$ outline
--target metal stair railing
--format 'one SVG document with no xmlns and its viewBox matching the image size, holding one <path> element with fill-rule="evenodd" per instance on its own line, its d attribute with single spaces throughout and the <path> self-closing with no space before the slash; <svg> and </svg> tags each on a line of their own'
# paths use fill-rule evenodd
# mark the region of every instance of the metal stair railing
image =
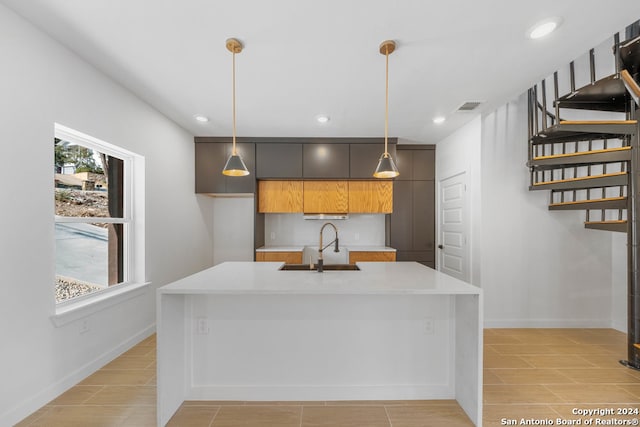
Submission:
<svg viewBox="0 0 640 427">
<path fill-rule="evenodd" d="M 558 71 L 553 73 L 553 93 L 552 112 L 548 107 L 547 78 L 528 90 L 528 165 L 530 169 L 530 190 L 550 188 L 549 210 L 585 210 L 585 228 L 627 232 L 628 248 L 628 359 L 620 361 L 623 365 L 640 370 L 640 130 L 637 119 L 640 115 L 640 20 L 626 28 L 626 41 L 621 43 L 619 34 L 615 34 L 613 50 L 615 74 L 597 80 L 594 49 L 589 50 L 589 84 L 576 90 L 575 67 L 573 60 L 569 65 L 570 93 L 559 96 Z M 626 120 L 594 121 L 566 121 L 561 118 L 562 108 L 581 110 L 606 111 L 625 113 Z M 610 142 L 619 139 L 619 145 Z"/>
</svg>

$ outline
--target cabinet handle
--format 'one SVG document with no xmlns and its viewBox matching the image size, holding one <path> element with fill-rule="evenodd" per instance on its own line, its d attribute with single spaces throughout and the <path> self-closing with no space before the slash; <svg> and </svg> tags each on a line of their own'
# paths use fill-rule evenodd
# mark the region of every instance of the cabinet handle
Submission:
<svg viewBox="0 0 640 427">
<path fill-rule="evenodd" d="M 442 249 L 445 247 L 441 244 L 439 244 L 438 247 L 438 249 Z"/>
</svg>

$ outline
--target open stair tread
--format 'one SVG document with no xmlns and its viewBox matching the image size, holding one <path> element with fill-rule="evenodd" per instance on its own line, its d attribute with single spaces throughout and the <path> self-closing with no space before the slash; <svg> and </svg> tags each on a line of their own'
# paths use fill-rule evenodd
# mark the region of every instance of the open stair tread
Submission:
<svg viewBox="0 0 640 427">
<path fill-rule="evenodd" d="M 635 347 L 640 349 L 640 343 L 635 343 L 634 345 Z"/>
<path fill-rule="evenodd" d="M 562 121 L 543 130 L 530 139 L 533 144 L 570 142 L 577 141 L 605 139 L 613 139 L 621 136 L 634 134 L 637 129 L 637 120 L 603 120 L 583 121 L 573 120 L 571 121 Z"/>
<path fill-rule="evenodd" d="M 556 102 L 560 108 L 583 109 L 605 111 L 625 112 L 629 98 L 628 93 L 625 87 L 624 83 L 618 75 L 614 74 L 587 85 L 557 99 Z"/>
<path fill-rule="evenodd" d="M 585 189 L 628 185 L 628 172 L 617 172 L 614 173 L 595 175 L 573 178 L 539 182 L 535 183 L 528 188 L 531 190 L 544 190 L 548 189 L 557 190 Z"/>
<path fill-rule="evenodd" d="M 629 161 L 631 157 L 631 146 L 624 146 L 622 147 L 617 147 L 569 153 L 539 156 L 535 157 L 528 162 L 528 166 L 533 167 L 539 170 L 595 164 L 600 164 Z"/>
<path fill-rule="evenodd" d="M 580 204 L 593 204 L 602 202 L 619 201 L 625 201 L 628 199 L 623 196 L 619 197 L 602 198 L 596 199 L 582 200 L 563 202 L 552 203 L 548 206 L 562 206 Z"/>
<path fill-rule="evenodd" d="M 623 151 L 629 150 L 632 148 L 629 146 L 623 146 L 621 147 L 615 147 L 611 148 L 594 150 L 579 152 L 558 154 L 552 155 L 540 156 L 534 157 L 533 161 L 534 160 L 542 160 L 562 158 L 568 158 L 587 155 L 605 153 Z"/>
<path fill-rule="evenodd" d="M 627 231 L 627 220 L 607 220 L 603 221 L 585 221 L 585 228 L 594 229 L 606 231 L 625 232 Z"/>
</svg>

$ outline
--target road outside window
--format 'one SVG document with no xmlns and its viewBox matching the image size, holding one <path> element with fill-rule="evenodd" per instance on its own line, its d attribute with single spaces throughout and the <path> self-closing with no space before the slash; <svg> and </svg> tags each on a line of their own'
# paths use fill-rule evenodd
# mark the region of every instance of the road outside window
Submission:
<svg viewBox="0 0 640 427">
<path fill-rule="evenodd" d="M 124 160 L 84 141 L 78 141 L 56 133 L 54 140 L 54 163 L 55 235 L 55 272 L 56 302 L 59 303 L 104 290 L 126 281 L 125 254 L 129 216 L 125 214 L 126 200 L 125 175 L 126 165 Z"/>
</svg>

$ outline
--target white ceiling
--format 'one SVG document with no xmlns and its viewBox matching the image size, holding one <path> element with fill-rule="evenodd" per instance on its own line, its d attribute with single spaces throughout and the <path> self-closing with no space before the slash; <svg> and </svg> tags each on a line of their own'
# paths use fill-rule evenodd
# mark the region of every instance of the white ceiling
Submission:
<svg viewBox="0 0 640 427">
<path fill-rule="evenodd" d="M 225 49 L 225 40 L 233 36 L 244 42 L 245 50 L 237 56 L 237 107 L 239 136 L 382 136 L 384 131 L 384 56 L 377 51 L 382 40 L 394 39 L 399 47 L 390 57 L 390 135 L 418 142 L 434 143 L 475 117 L 477 113 L 453 113 L 464 101 L 484 101 L 481 111 L 495 107 L 525 91 L 529 86 L 612 35 L 640 17 L 640 1 L 550 0 L 448 0 L 440 2 L 421 0 L 323 0 L 232 0 L 0 0 L 8 6 L 198 137 L 231 135 L 231 54 Z M 560 28 L 545 40 L 529 40 L 525 32 L 539 20 L 557 15 L 564 20 Z M 314 119 L 319 113 L 331 116 L 329 124 L 319 125 Z M 212 118 L 208 124 L 199 124 L 192 117 L 198 113 Z M 446 115 L 447 121 L 441 125 L 431 123 L 435 115 Z"/>
</svg>

